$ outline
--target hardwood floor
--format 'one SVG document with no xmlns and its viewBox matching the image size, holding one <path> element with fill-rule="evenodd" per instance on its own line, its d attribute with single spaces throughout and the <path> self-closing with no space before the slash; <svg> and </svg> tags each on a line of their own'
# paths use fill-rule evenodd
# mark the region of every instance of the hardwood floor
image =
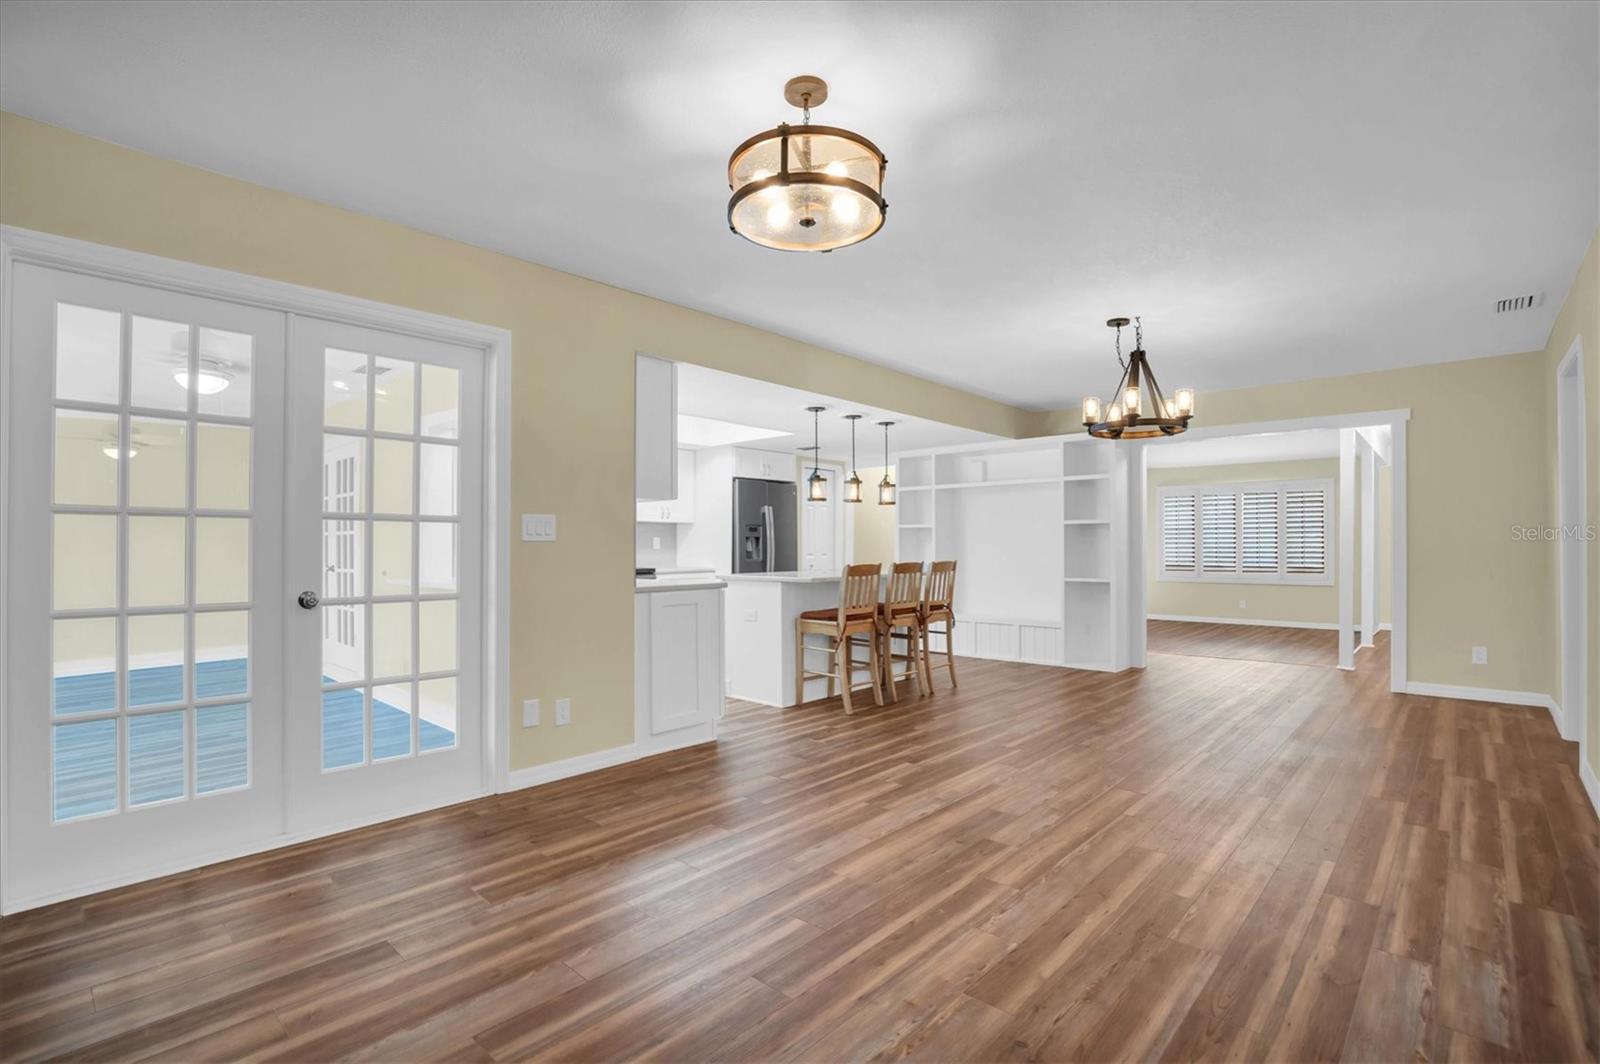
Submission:
<svg viewBox="0 0 1600 1064">
<path fill-rule="evenodd" d="M 1336 667 L 1338 662 L 1337 632 L 1329 630 L 1279 628 L 1256 625 L 1235 625 L 1186 621 L 1148 620 L 1147 625 L 1147 649 L 1153 653 L 1166 653 L 1211 658 L 1239 659 Z M 1376 634 L 1374 647 L 1357 655 L 1380 654 L 1387 663 L 1387 631 Z"/>
<path fill-rule="evenodd" d="M 0 920 L 0 1056 L 9 1059 L 659 1059 L 690 1060 L 979 1059 L 1576 1060 L 1596 1057 L 1598 830 L 1575 771 L 1575 747 L 1559 740 L 1545 711 L 1391 695 L 1376 655 L 1356 671 L 1155 654 L 1146 671 L 1112 675 L 963 660 L 960 689 L 845 718 L 836 701 L 785 711 L 741 706 L 720 743 Z"/>
</svg>

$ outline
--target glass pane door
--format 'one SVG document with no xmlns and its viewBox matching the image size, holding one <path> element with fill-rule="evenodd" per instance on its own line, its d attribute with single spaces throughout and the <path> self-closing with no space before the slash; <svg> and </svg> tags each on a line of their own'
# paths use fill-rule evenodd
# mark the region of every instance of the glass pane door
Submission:
<svg viewBox="0 0 1600 1064">
<path fill-rule="evenodd" d="M 13 289 L 10 502 L 8 722 L 9 903 L 56 896 L 270 836 L 281 827 L 281 563 L 276 543 L 281 521 L 283 315 L 89 276 L 18 265 Z"/>
<path fill-rule="evenodd" d="M 479 791 L 484 783 L 479 637 L 481 509 L 481 352 L 347 325 L 297 320 L 291 364 L 290 564 L 298 595 L 291 626 L 290 820 L 300 831 L 331 822 L 364 819 Z"/>
</svg>

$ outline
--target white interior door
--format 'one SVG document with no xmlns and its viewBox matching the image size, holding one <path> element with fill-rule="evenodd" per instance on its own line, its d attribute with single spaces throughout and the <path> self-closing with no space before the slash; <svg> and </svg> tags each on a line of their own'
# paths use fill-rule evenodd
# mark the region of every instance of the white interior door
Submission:
<svg viewBox="0 0 1600 1064">
<path fill-rule="evenodd" d="M 284 314 L 28 264 L 16 265 L 11 293 L 8 467 L 6 793 L 5 900 L 9 911 L 170 870 L 270 839 L 282 831 L 282 492 Z"/>
<path fill-rule="evenodd" d="M 296 317 L 290 351 L 287 558 L 289 584 L 287 765 L 289 830 L 296 833 L 385 817 L 482 793 L 487 783 L 482 684 L 482 420 L 483 384 L 481 351 L 365 328 Z"/>
<path fill-rule="evenodd" d="M 812 501 L 803 494 L 803 570 L 809 572 L 835 572 L 839 570 L 838 515 L 838 495 L 840 478 L 837 469 L 824 465 L 815 467 L 826 482 L 826 500 L 820 502 Z M 802 494 L 806 487 L 802 484 Z"/>
</svg>

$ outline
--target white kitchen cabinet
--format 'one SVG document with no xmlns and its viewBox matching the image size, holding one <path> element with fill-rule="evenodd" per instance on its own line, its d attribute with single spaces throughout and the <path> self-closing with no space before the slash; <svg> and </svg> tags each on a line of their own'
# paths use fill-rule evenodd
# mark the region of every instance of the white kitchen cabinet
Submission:
<svg viewBox="0 0 1600 1064">
<path fill-rule="evenodd" d="M 676 471 L 678 495 L 674 498 L 662 500 L 638 500 L 636 521 L 643 523 L 663 523 L 690 524 L 696 520 L 696 487 L 695 452 L 681 448 L 677 453 L 677 467 Z"/>
<path fill-rule="evenodd" d="M 636 355 L 635 431 L 635 447 L 636 500 L 674 500 L 678 495 L 676 363 L 642 355 Z"/>
<path fill-rule="evenodd" d="M 791 454 L 736 447 L 734 453 L 734 477 L 794 482 L 796 478 L 795 456 Z"/>
<path fill-rule="evenodd" d="M 651 751 L 715 741 L 717 721 L 722 710 L 724 682 L 724 590 L 720 587 L 689 590 L 655 590 L 636 594 L 635 635 L 635 745 Z"/>
</svg>

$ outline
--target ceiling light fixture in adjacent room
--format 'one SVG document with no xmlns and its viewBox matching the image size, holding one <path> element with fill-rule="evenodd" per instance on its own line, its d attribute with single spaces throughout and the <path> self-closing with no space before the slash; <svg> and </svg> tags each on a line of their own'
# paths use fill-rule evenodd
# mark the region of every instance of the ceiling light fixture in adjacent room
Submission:
<svg viewBox="0 0 1600 1064">
<path fill-rule="evenodd" d="M 884 452 L 885 456 L 884 461 L 885 467 L 884 476 L 879 485 L 879 505 L 895 505 L 896 486 L 892 479 L 889 457 L 888 429 L 896 423 L 890 421 L 877 422 L 884 430 L 885 447 Z"/>
<path fill-rule="evenodd" d="M 803 111 L 803 124 L 795 128 L 785 123 L 749 138 L 733 152 L 728 165 L 728 183 L 732 193 L 726 213 L 731 231 L 765 247 L 790 251 L 829 251 L 868 239 L 883 226 L 887 207 L 882 191 L 886 161 L 881 151 L 863 136 L 838 127 L 810 125 L 810 110 L 827 100 L 828 86 L 820 77 L 799 76 L 785 84 L 785 100 Z"/>
<path fill-rule="evenodd" d="M 827 481 L 820 472 L 819 463 L 820 448 L 819 437 L 819 416 L 827 408 L 819 405 L 806 408 L 813 413 L 814 421 L 813 470 L 807 481 L 808 487 L 808 501 L 817 502 L 827 502 Z"/>
<path fill-rule="evenodd" d="M 226 389 L 231 382 L 233 374 L 228 367 L 218 360 L 203 357 L 198 360 L 198 365 L 193 381 L 193 389 L 201 395 L 213 395 Z M 190 375 L 187 368 L 180 368 L 173 371 L 173 378 L 179 386 L 188 389 L 190 385 Z"/>
<path fill-rule="evenodd" d="M 1095 437 L 1111 439 L 1133 439 L 1175 435 L 1185 431 L 1194 412 L 1195 394 L 1192 388 L 1179 388 L 1171 401 L 1167 400 L 1154 375 L 1142 346 L 1142 327 L 1138 318 L 1132 319 L 1135 329 L 1135 348 L 1125 361 L 1120 348 L 1120 330 L 1131 322 L 1126 316 L 1107 320 L 1107 326 L 1116 329 L 1116 354 L 1123 371 L 1109 406 L 1103 406 L 1100 397 L 1090 395 L 1082 400 L 1082 420 L 1088 432 Z M 1147 414 L 1146 397 L 1150 400 Z"/>
<path fill-rule="evenodd" d="M 844 484 L 844 501 L 848 503 L 862 503 L 862 489 L 863 485 L 856 467 L 856 423 L 864 416 L 860 414 L 850 414 L 843 417 L 851 422 L 851 462 L 850 475 Z"/>
</svg>

